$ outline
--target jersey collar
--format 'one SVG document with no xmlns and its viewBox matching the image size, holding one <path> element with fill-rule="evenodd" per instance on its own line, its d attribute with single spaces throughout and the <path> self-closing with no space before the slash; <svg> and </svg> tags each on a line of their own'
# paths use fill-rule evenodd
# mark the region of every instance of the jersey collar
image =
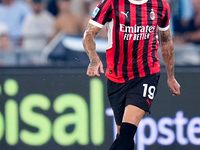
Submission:
<svg viewBox="0 0 200 150">
<path fill-rule="evenodd" d="M 148 0 L 144 0 L 138 1 L 134 0 L 130 0 L 128 1 L 134 4 L 139 5 L 146 3 Z"/>
</svg>

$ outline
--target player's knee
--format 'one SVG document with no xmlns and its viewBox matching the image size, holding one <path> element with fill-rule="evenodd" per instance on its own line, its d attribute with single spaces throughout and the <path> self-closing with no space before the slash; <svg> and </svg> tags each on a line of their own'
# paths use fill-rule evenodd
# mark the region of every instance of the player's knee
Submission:
<svg viewBox="0 0 200 150">
<path fill-rule="evenodd" d="M 133 116 L 129 117 L 125 117 L 123 120 L 123 122 L 129 123 L 134 125 L 138 126 L 139 123 L 141 119 L 139 116 Z"/>
<path fill-rule="evenodd" d="M 145 111 L 134 106 L 127 106 L 124 114 L 123 121 L 124 122 L 125 122 L 138 126 L 139 123 L 145 113 Z"/>
</svg>

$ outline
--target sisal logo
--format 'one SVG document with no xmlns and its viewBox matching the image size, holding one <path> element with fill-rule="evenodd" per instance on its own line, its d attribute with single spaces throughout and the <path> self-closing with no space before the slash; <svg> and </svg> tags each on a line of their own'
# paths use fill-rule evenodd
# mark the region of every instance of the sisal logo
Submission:
<svg viewBox="0 0 200 150">
<path fill-rule="evenodd" d="M 20 90 L 20 86 L 16 80 L 12 79 L 7 79 L 4 83 L 2 87 L 0 84 L 0 96 L 5 95 L 10 98 L 5 100 L 5 103 L 1 102 L 3 101 L 1 98 L 0 104 L 4 105 L 0 110 L 0 143 L 3 142 L 10 146 L 16 146 L 20 143 L 24 146 L 44 146 L 49 143 L 52 138 L 55 144 L 62 146 L 70 146 L 76 144 L 83 146 L 85 146 L 91 143 L 96 146 L 99 146 L 103 144 L 105 139 L 104 134 L 104 113 L 103 90 L 103 85 L 101 81 L 96 78 L 90 79 L 89 86 L 90 90 L 88 94 L 90 95 L 89 105 L 84 98 L 78 94 L 74 93 L 64 93 L 57 96 L 53 101 L 45 95 L 40 93 L 29 93 L 23 96 L 22 100 L 15 100 L 16 96 L 21 94 Z M 73 111 L 66 113 L 67 108 Z M 71 126 L 75 127 L 69 130 L 70 125 Z M 57 117 L 54 118 L 50 117 L 53 115 Z M 51 116 L 48 114 L 51 113 Z"/>
<path fill-rule="evenodd" d="M 136 26 L 138 25 L 132 26 L 127 26 L 123 24 L 120 24 L 120 32 L 123 32 L 124 34 L 124 40 L 142 40 L 149 39 L 150 35 L 150 34 L 154 32 L 156 28 L 155 26 Z"/>
</svg>

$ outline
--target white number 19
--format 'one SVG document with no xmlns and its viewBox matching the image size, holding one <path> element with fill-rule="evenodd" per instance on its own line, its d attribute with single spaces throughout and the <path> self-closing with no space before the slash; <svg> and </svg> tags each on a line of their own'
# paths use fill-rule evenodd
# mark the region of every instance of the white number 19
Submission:
<svg viewBox="0 0 200 150">
<path fill-rule="evenodd" d="M 144 89 L 143 93 L 143 97 L 146 97 L 147 95 L 147 90 L 148 92 L 148 97 L 149 99 L 153 99 L 154 98 L 154 94 L 156 89 L 155 86 L 152 86 L 148 87 L 148 84 L 143 84 Z"/>
</svg>

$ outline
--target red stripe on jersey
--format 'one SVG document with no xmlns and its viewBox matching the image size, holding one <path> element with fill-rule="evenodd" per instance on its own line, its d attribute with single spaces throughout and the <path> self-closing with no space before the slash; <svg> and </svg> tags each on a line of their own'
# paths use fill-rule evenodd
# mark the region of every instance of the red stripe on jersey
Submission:
<svg viewBox="0 0 200 150">
<path fill-rule="evenodd" d="M 124 37 L 124 33 L 123 32 L 119 32 L 119 40 L 120 38 L 119 43 L 119 48 L 120 46 L 119 51 L 119 55 L 118 70 L 118 76 L 122 76 L 121 77 L 123 76 L 123 72 L 122 68 L 124 60 L 124 50 L 123 52 L 124 48 L 124 40 L 121 39 Z M 125 12 L 124 2 L 125 4 L 124 0 L 119 0 L 119 23 L 121 24 L 125 24 L 125 15 L 122 15 L 121 12 Z"/>
<path fill-rule="evenodd" d="M 154 33 L 153 31 L 150 35 L 149 41 L 148 52 L 148 63 L 150 70 L 150 74 L 152 74 L 153 68 L 153 64 L 154 66 L 153 62 L 152 53 L 153 49 L 152 45 L 154 40 Z M 152 0 L 152 8 L 151 12 L 152 10 L 155 14 L 155 19 L 153 21 L 152 26 L 155 26 L 157 30 L 157 4 L 155 0 Z"/>
<path fill-rule="evenodd" d="M 114 80 L 112 79 L 114 75 L 116 78 L 116 75 L 114 71 L 114 68 L 113 68 L 115 64 L 114 59 L 115 59 L 116 45 L 115 39 L 116 33 L 116 27 L 115 29 L 116 23 L 115 12 L 114 10 L 113 12 L 112 18 L 113 20 L 113 27 L 112 32 L 113 30 L 112 41 L 113 43 L 111 48 L 106 50 L 106 56 L 107 66 L 106 75 L 108 78 Z M 113 9 L 112 7 L 113 11 L 114 9 L 114 7 L 112 4 Z"/>
<path fill-rule="evenodd" d="M 149 47 L 149 51 L 150 49 L 151 51 L 149 54 L 149 58 L 152 58 L 152 59 L 148 60 L 149 64 L 151 65 L 150 68 L 151 66 L 150 73 L 153 74 L 158 72 L 160 71 L 159 67 L 160 68 L 159 62 L 157 61 L 158 62 L 154 62 L 152 57 L 152 51 L 156 51 L 155 52 L 155 56 L 157 60 L 160 60 L 159 59 L 157 55 L 157 51 L 159 46 L 158 43 L 158 39 L 156 37 L 153 36 L 155 36 L 153 32 L 151 36 L 153 37 L 150 37 L 150 42 L 152 42 L 152 44 L 149 45 L 150 46 L 152 47 Z M 155 1 L 153 0 L 152 3 L 152 7 L 154 11 L 155 15 L 155 18 L 153 22 L 153 26 L 156 26 L 156 35 L 158 35 L 157 25 L 158 23 L 158 4 L 157 0 Z M 153 49 L 153 46 L 152 46 L 154 39 L 155 38 L 156 38 L 156 44 L 154 45 L 156 48 L 157 49 Z"/>
<path fill-rule="evenodd" d="M 165 16 L 166 9 L 166 5 L 164 0 L 162 0 L 163 6 L 162 16 L 161 20 L 163 20 Z M 160 26 L 162 22 L 160 22 L 159 26 Z"/>
<path fill-rule="evenodd" d="M 112 35 L 113 40 L 112 38 L 113 44 L 111 50 L 107 50 L 106 52 L 107 52 L 106 56 L 107 54 L 107 59 L 108 69 L 112 69 L 112 74 L 115 74 L 111 76 L 117 76 L 114 71 L 114 67 L 115 63 L 114 61 L 115 59 L 116 45 L 115 36 L 116 38 L 116 27 L 115 29 L 116 25 L 116 19 L 115 17 L 116 13 L 117 12 L 113 11 L 113 17 L 112 18 L 114 22 L 112 23 L 114 23 L 113 28 L 113 37 Z M 114 11 L 114 3 L 113 5 L 113 9 Z M 108 60 L 112 59 L 111 60 L 111 61 Z M 110 75 L 110 73 L 107 74 Z"/>
<path fill-rule="evenodd" d="M 117 24 L 116 16 L 121 14 L 119 12 L 118 10 L 120 9 L 116 10 L 113 3 L 112 7 L 113 13 L 112 17 L 114 25 L 113 26 L 113 35 L 112 37 L 113 45 L 112 45 L 113 47 L 109 49 L 107 49 L 106 53 L 107 65 L 106 76 L 111 80 L 118 83 L 124 83 L 125 81 L 123 77 L 122 79 L 122 67 L 120 68 L 117 66 L 117 75 L 115 74 L 114 67 L 115 65 L 119 65 L 118 64 L 120 60 L 120 57 L 118 62 L 115 62 L 116 53 L 117 53 L 116 49 L 119 49 L 116 46 L 117 45 L 116 40 L 116 36 L 119 40 L 119 37 L 117 37 L 117 33 L 119 33 L 119 31 L 116 31 L 116 27 L 118 26 L 119 28 L 119 24 Z M 115 14 L 118 12 L 120 14 Z M 119 77 L 119 75 L 120 71 L 121 73 Z M 117 0 L 115 2 L 116 4 Z M 119 48 L 120 51 L 120 46 Z M 118 5 L 119 7 L 119 4 Z M 122 63 L 123 65 L 123 62 Z"/>
<path fill-rule="evenodd" d="M 128 47 L 128 63 L 127 67 L 128 75 L 129 79 L 133 79 L 134 77 L 133 68 L 132 70 L 133 66 L 133 57 L 132 53 L 133 49 L 134 40 L 129 40 Z M 136 5 L 131 5 L 130 8 L 131 6 L 130 11 L 130 17 L 132 18 L 136 18 Z M 130 26 L 134 27 L 136 23 L 136 19 L 131 19 Z"/>
<path fill-rule="evenodd" d="M 170 11 L 168 11 L 168 19 L 169 17 L 167 24 L 168 26 L 170 23 Z M 169 6 L 167 3 L 168 8 Z M 171 8 L 169 8 L 169 9 L 170 9 Z"/>
<path fill-rule="evenodd" d="M 102 2 L 96 7 L 101 7 L 99 6 L 103 5 L 101 12 L 98 12 L 101 14 L 102 12 L 104 15 L 100 15 L 99 14 L 100 18 L 99 16 L 97 22 L 101 24 L 105 24 L 103 22 L 104 18 L 105 13 L 106 14 L 107 11 L 111 4 L 110 5 L 110 1 L 106 1 L 106 2 L 104 5 Z M 93 19 L 93 18 L 92 17 L 92 19 Z"/>
<path fill-rule="evenodd" d="M 140 77 L 144 77 L 145 75 L 144 67 L 143 62 L 143 56 L 144 44 L 145 40 L 141 40 L 139 41 L 138 52 L 138 57 L 137 62 L 138 60 L 138 65 L 139 73 Z M 147 14 L 147 3 L 146 3 L 142 5 L 141 4 L 142 16 L 142 26 L 145 26 L 146 28 L 148 19 Z"/>
<path fill-rule="evenodd" d="M 95 7 L 98 7 L 99 8 L 101 6 L 102 2 L 101 2 Z M 95 17 L 91 16 L 93 17 L 89 18 L 93 20 L 96 16 Z M 99 21 L 98 23 L 98 19 L 97 20 L 98 24 L 99 23 L 100 23 Z M 95 9 L 96 9 L 97 8 L 95 8 Z M 95 10 L 94 9 L 94 11 L 95 11 Z"/>
<path fill-rule="evenodd" d="M 97 22 L 101 22 L 99 23 L 103 24 L 103 21 L 104 17 L 99 17 L 97 21 Z M 106 7 L 103 7 L 102 12 L 104 12 L 108 9 Z M 108 2 L 107 1 L 107 3 L 108 3 Z M 106 4 L 105 3 L 105 5 L 106 5 Z"/>
</svg>

